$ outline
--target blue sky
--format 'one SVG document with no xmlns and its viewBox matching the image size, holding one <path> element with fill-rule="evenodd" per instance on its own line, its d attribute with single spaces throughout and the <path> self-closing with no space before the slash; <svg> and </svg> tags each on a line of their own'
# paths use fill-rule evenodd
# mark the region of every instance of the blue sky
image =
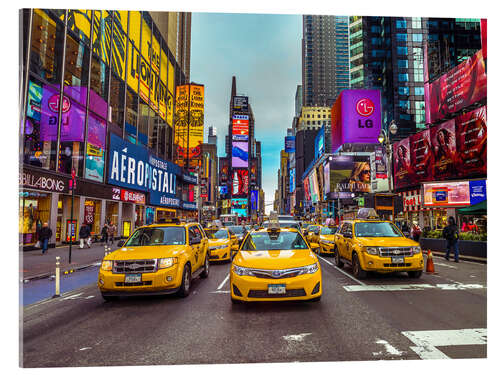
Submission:
<svg viewBox="0 0 500 375">
<path fill-rule="evenodd" d="M 229 105 L 232 75 L 236 76 L 238 94 L 248 95 L 255 118 L 255 139 L 262 142 L 263 186 L 268 204 L 274 200 L 274 192 L 277 187 L 277 172 L 279 168 L 279 155 L 284 146 L 284 139 L 287 128 L 291 127 L 295 109 L 295 94 L 297 85 L 301 83 L 301 53 L 302 17 L 298 15 L 207 13 L 193 13 L 192 19 L 191 70 L 191 81 L 205 85 L 205 141 L 209 126 L 215 126 L 217 130 L 219 156 L 225 156 L 225 137 L 228 131 Z"/>
</svg>

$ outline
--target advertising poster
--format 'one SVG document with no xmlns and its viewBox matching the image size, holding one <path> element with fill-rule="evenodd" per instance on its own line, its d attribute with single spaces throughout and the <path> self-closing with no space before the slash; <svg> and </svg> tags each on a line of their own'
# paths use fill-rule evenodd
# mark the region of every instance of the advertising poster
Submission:
<svg viewBox="0 0 500 375">
<path fill-rule="evenodd" d="M 228 189 L 227 185 L 223 185 L 219 186 L 219 194 L 222 196 L 224 196 L 228 194 Z"/>
<path fill-rule="evenodd" d="M 455 118 L 456 124 L 457 169 L 462 177 L 477 174 L 487 174 L 487 108 L 484 106 L 472 111 L 464 114 Z"/>
<path fill-rule="evenodd" d="M 371 175 L 370 160 L 369 156 L 361 156 L 344 155 L 340 156 L 334 156 L 330 166 L 331 180 L 331 189 L 335 192 L 349 192 L 353 193 L 362 192 L 371 192 Z"/>
<path fill-rule="evenodd" d="M 232 167 L 235 168 L 248 168 L 248 157 L 249 159 L 248 150 L 248 142 L 233 142 L 232 145 Z"/>
<path fill-rule="evenodd" d="M 294 153 L 295 151 L 295 136 L 286 136 L 285 139 L 285 152 L 288 153 Z"/>
<path fill-rule="evenodd" d="M 251 210 L 255 211 L 258 210 L 259 206 L 259 191 L 257 190 L 252 190 L 251 193 Z"/>
<path fill-rule="evenodd" d="M 413 168 L 413 172 L 412 177 L 415 184 L 426 181 L 430 181 L 434 179 L 433 171 L 434 161 L 434 155 L 432 151 L 430 130 L 428 129 L 410 136 L 410 141 L 411 161 Z"/>
<path fill-rule="evenodd" d="M 311 197 L 311 201 L 314 203 L 317 203 L 318 201 L 318 195 L 317 184 L 315 176 L 316 174 L 315 170 L 313 170 L 313 172 L 308 176 L 310 193 Z"/>
<path fill-rule="evenodd" d="M 231 199 L 231 212 L 232 214 L 236 214 L 240 217 L 247 217 L 247 209 L 248 201 L 249 200 L 240 198 L 241 199 Z"/>
<path fill-rule="evenodd" d="M 219 176 L 219 181 L 221 185 L 226 183 L 228 181 L 229 177 L 229 162 L 227 158 L 219 158 L 219 169 L 220 167 Z"/>
<path fill-rule="evenodd" d="M 96 148 L 101 150 L 105 150 L 106 132 L 106 122 L 95 116 L 89 113 L 88 121 L 87 142 Z M 101 154 L 97 156 L 102 156 Z"/>
<path fill-rule="evenodd" d="M 151 207 L 146 207 L 146 220 L 145 224 L 148 225 L 153 224 L 153 223 L 155 220 L 155 208 Z"/>
<path fill-rule="evenodd" d="M 382 147 L 377 147 L 375 150 L 375 176 L 373 176 L 377 179 L 384 179 L 388 178 L 387 165 L 387 155 L 384 148 Z"/>
<path fill-rule="evenodd" d="M 189 160 L 193 159 L 198 160 L 201 154 L 201 145 L 203 142 L 204 118 L 204 85 L 191 85 L 191 95 L 189 131 Z M 191 166 L 196 166 L 196 163 L 192 164 L 190 161 Z"/>
<path fill-rule="evenodd" d="M 296 170 L 297 169 L 294 168 L 290 169 L 290 179 L 289 188 L 289 192 L 292 193 L 295 191 L 296 185 Z"/>
<path fill-rule="evenodd" d="M 303 180 L 304 196 L 306 202 L 310 202 L 311 200 L 311 193 L 309 184 L 309 180 L 310 179 L 306 178 Z"/>
<path fill-rule="evenodd" d="M 331 191 L 330 188 L 330 163 L 328 160 L 324 166 L 324 190 L 326 196 Z"/>
<path fill-rule="evenodd" d="M 86 157 L 85 172 L 84 176 L 88 179 L 98 182 L 103 182 L 104 176 L 104 164 L 105 164 L 103 156 L 94 156 L 87 153 Z"/>
<path fill-rule="evenodd" d="M 249 115 L 233 115 L 232 122 L 232 137 L 233 141 L 248 141 L 249 131 Z"/>
<path fill-rule="evenodd" d="M 32 118 L 37 121 L 41 121 L 40 120 L 41 105 L 43 96 L 43 90 L 41 86 L 30 80 L 29 82 L 28 95 L 28 101 L 26 111 L 26 116 Z"/>
<path fill-rule="evenodd" d="M 85 201 L 84 206 L 84 218 L 83 220 L 85 224 L 91 225 L 94 223 L 95 209 L 95 205 L 93 201 Z"/>
<path fill-rule="evenodd" d="M 233 99 L 233 110 L 239 112 L 248 112 L 248 97 L 244 96 L 234 96 Z"/>
<path fill-rule="evenodd" d="M 486 180 L 476 180 L 474 181 L 469 181 L 470 203 L 472 205 L 474 205 L 484 201 L 487 200 L 486 185 Z"/>
<path fill-rule="evenodd" d="M 396 189 L 397 188 L 405 187 L 411 185 L 412 181 L 412 174 L 413 172 L 411 163 L 410 142 L 409 137 L 402 140 L 393 144 L 394 185 Z"/>
<path fill-rule="evenodd" d="M 424 184 L 424 206 L 431 207 L 462 206 L 470 205 L 470 190 L 468 181 L 464 181 L 460 182 L 448 182 Z"/>
<path fill-rule="evenodd" d="M 233 169 L 232 184 L 232 196 L 248 196 L 248 169 Z"/>
<path fill-rule="evenodd" d="M 447 115 L 458 111 L 476 102 L 485 98 L 487 93 L 487 79 L 485 69 L 485 63 L 481 49 L 475 55 L 460 64 L 456 67 L 433 82 L 429 84 L 428 93 L 425 97 L 426 104 L 425 105 L 428 121 L 432 123 L 443 118 Z"/>
<path fill-rule="evenodd" d="M 255 159 L 251 159 L 250 168 L 250 183 L 255 184 L 257 184 L 257 168 L 258 160 L 254 158 Z"/>
<path fill-rule="evenodd" d="M 317 159 L 324 153 L 325 143 L 324 136 L 325 138 L 325 127 L 323 126 L 318 132 L 318 133 L 315 138 L 315 159 Z"/>
<path fill-rule="evenodd" d="M 434 156 L 434 167 L 433 171 L 435 180 L 441 180 L 457 176 L 456 165 L 455 165 L 457 156 L 456 153 L 455 125 L 455 120 L 453 119 L 431 128 L 430 131 L 431 143 Z"/>
</svg>

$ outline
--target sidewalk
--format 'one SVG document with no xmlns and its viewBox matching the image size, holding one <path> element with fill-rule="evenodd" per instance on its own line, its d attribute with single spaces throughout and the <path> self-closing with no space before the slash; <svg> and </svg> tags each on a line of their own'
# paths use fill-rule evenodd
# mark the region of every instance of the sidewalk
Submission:
<svg viewBox="0 0 500 375">
<path fill-rule="evenodd" d="M 470 261 L 474 262 L 487 264 L 487 258 L 468 256 L 459 254 L 459 259 L 462 260 Z M 433 255 L 434 255 L 445 258 L 445 252 L 431 250 Z M 453 259 L 453 251 L 450 255 L 450 259 Z M 428 251 L 423 249 L 424 253 Z"/>
<path fill-rule="evenodd" d="M 68 264 L 69 256 L 69 245 L 54 248 L 50 248 L 43 256 L 41 250 L 36 250 L 20 252 L 19 268 L 19 273 L 20 279 L 25 280 L 48 277 L 55 274 L 56 255 L 60 257 L 60 265 L 61 273 L 67 271 L 76 270 L 88 267 L 96 263 L 101 261 L 104 256 L 104 244 L 100 243 L 93 243 L 90 248 L 85 247 L 81 250 L 79 245 L 72 245 L 72 263 Z M 113 250 L 117 249 L 117 241 L 109 247 Z"/>
</svg>

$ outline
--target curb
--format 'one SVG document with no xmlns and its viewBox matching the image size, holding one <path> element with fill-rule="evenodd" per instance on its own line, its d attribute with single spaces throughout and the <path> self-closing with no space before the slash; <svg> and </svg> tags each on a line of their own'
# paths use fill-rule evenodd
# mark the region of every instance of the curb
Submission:
<svg viewBox="0 0 500 375">
<path fill-rule="evenodd" d="M 94 263 L 83 265 L 73 268 L 65 270 L 61 270 L 61 274 L 63 275 L 73 273 L 73 272 L 89 268 L 91 267 L 100 265 L 100 261 L 96 260 Z M 20 282 L 25 283 L 34 280 L 48 278 L 56 275 L 52 272 L 47 272 L 49 273 L 40 274 L 27 277 L 24 278 L 20 280 Z"/>
<path fill-rule="evenodd" d="M 478 263 L 487 264 L 487 258 L 483 258 L 470 256 L 459 255 L 459 259 Z M 436 255 L 444 258 L 446 253 L 445 252 L 435 251 L 431 250 L 433 255 Z M 428 250 L 423 250 L 426 251 Z"/>
</svg>

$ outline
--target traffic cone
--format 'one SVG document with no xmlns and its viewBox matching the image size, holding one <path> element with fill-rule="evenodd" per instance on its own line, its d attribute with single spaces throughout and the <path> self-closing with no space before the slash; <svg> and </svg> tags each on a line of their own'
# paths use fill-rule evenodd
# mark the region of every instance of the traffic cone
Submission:
<svg viewBox="0 0 500 375">
<path fill-rule="evenodd" d="M 431 250 L 428 250 L 427 260 L 426 269 L 426 273 L 435 273 L 434 263 L 433 262 L 433 258 Z"/>
</svg>

